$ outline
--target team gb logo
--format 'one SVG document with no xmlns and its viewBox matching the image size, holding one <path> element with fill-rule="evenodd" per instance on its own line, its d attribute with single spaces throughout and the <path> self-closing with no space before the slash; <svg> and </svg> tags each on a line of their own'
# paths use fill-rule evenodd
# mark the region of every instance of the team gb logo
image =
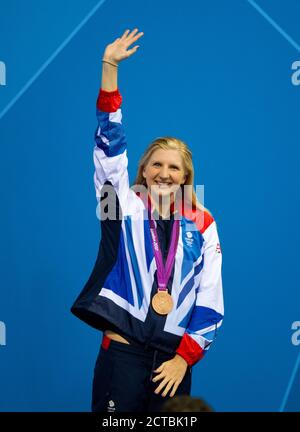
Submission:
<svg viewBox="0 0 300 432">
<path fill-rule="evenodd" d="M 193 236 L 192 232 L 188 231 L 186 233 L 185 240 L 186 244 L 191 247 L 192 247 L 194 239 L 193 240 Z"/>
</svg>

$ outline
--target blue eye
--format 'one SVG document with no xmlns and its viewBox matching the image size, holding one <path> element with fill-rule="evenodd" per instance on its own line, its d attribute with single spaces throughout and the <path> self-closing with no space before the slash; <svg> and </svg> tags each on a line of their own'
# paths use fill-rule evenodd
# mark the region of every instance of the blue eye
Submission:
<svg viewBox="0 0 300 432">
<path fill-rule="evenodd" d="M 179 167 L 174 165 L 172 165 L 171 164 L 170 169 L 175 170 L 179 170 Z M 159 162 L 155 162 L 154 161 L 153 166 L 161 166 L 161 163 Z"/>
</svg>

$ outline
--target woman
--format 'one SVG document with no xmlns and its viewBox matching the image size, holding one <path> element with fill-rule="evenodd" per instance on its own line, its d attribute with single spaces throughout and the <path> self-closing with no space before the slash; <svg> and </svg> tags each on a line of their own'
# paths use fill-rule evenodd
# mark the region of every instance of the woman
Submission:
<svg viewBox="0 0 300 432">
<path fill-rule="evenodd" d="M 211 214 L 197 202 L 193 184 L 193 169 L 191 153 L 184 142 L 172 137 L 157 138 L 147 149 L 140 162 L 134 188 L 129 188 L 126 140 L 121 121 L 122 117 L 121 108 L 122 98 L 117 85 L 118 64 L 135 53 L 139 46 L 128 48 L 144 34 L 135 29 L 131 32 L 127 29 L 122 36 L 106 47 L 102 61 L 102 82 L 97 102 L 98 127 L 95 134 L 94 161 L 95 167 L 94 180 L 97 198 L 101 208 L 101 239 L 98 256 L 92 273 L 84 288 L 74 303 L 71 310 L 76 316 L 95 328 L 103 331 L 104 335 L 94 370 L 92 411 L 160 411 L 165 400 L 176 395 L 190 394 L 192 368 L 205 354 L 216 336 L 216 331 L 223 319 L 223 300 L 221 274 L 222 256 L 215 222 Z"/>
</svg>

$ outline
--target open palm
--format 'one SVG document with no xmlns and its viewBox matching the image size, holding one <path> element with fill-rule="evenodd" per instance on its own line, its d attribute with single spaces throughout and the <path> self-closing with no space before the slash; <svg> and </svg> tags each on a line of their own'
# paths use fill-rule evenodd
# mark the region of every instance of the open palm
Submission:
<svg viewBox="0 0 300 432">
<path fill-rule="evenodd" d="M 130 34 L 130 30 L 126 30 L 122 36 L 106 47 L 103 58 L 107 60 L 110 60 L 116 63 L 118 63 L 123 60 L 129 57 L 136 52 L 139 46 L 137 45 L 130 49 L 128 49 L 131 45 L 139 39 L 144 33 L 142 32 L 137 33 L 139 29 L 135 28 Z"/>
</svg>

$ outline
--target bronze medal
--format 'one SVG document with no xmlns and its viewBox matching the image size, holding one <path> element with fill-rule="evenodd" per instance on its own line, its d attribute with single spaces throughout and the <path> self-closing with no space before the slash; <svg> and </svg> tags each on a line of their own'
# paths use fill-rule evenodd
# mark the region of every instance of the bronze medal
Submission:
<svg viewBox="0 0 300 432">
<path fill-rule="evenodd" d="M 155 311 L 156 312 L 161 315 L 165 315 L 169 313 L 173 308 L 173 301 L 171 296 L 168 292 L 167 290 L 158 290 L 158 292 L 153 296 L 152 301 L 152 306 Z"/>
<path fill-rule="evenodd" d="M 176 251 L 178 243 L 180 228 L 178 219 L 174 219 L 171 237 L 166 263 L 164 264 L 154 220 L 152 219 L 151 210 L 151 205 L 150 203 L 149 215 L 151 238 L 157 269 L 157 283 L 158 289 L 156 293 L 153 297 L 151 303 L 154 311 L 161 315 L 166 315 L 172 311 L 173 307 L 173 300 L 171 296 L 168 292 L 167 286 L 171 273 L 173 267 L 174 267 Z"/>
</svg>

